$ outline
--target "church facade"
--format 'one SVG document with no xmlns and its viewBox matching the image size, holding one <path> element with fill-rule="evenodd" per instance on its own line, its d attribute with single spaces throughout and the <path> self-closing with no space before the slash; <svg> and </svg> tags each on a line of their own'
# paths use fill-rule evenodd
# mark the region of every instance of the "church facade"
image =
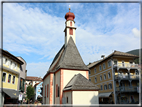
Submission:
<svg viewBox="0 0 142 107">
<path fill-rule="evenodd" d="M 65 31 L 64 29 L 65 35 L 65 43 L 56 55 L 47 72 L 43 78 L 43 104 L 89 104 L 87 105 L 93 104 L 97 104 L 99 103 L 98 98 L 98 94 L 99 88 L 90 81 L 89 82 L 89 77 L 88 73 L 89 69 L 88 68 L 84 63 L 76 46 L 75 37 L 75 31 L 76 29 L 74 25 L 75 25 L 75 21 L 74 20 L 75 16 L 74 13 L 70 12 L 70 8 L 69 11 L 65 16 L 66 21 L 65 24 Z"/>
</svg>

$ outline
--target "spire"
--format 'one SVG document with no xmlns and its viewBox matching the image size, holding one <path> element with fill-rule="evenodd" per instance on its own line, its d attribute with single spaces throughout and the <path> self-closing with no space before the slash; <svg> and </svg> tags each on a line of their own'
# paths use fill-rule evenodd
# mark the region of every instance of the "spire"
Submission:
<svg viewBox="0 0 142 107">
<path fill-rule="evenodd" d="M 65 18 L 66 19 L 65 26 L 65 31 L 64 29 L 65 35 L 65 46 L 67 46 L 69 38 L 72 37 L 74 41 L 75 44 L 75 32 L 76 28 L 74 27 L 75 21 L 74 20 L 75 16 L 74 13 L 70 12 L 71 8 L 70 10 L 70 4 L 69 6 L 69 12 L 66 13 Z"/>
<path fill-rule="evenodd" d="M 70 4 L 69 7 L 69 13 L 71 9 L 70 8 Z"/>
</svg>

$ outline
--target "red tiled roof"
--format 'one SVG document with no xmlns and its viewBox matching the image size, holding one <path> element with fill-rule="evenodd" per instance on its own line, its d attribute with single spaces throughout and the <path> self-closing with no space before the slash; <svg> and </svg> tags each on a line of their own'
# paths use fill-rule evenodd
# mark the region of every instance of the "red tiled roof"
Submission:
<svg viewBox="0 0 142 107">
<path fill-rule="evenodd" d="M 88 65 L 88 68 L 91 68 L 105 60 L 113 56 L 120 56 L 125 57 L 123 56 L 135 58 L 139 58 L 139 56 L 127 53 L 118 51 L 115 50 L 115 51 L 103 59 L 102 59 L 98 61 L 96 61 Z"/>
<path fill-rule="evenodd" d="M 38 77 L 27 76 L 26 79 L 27 80 L 38 81 L 42 81 L 42 78 Z"/>
</svg>

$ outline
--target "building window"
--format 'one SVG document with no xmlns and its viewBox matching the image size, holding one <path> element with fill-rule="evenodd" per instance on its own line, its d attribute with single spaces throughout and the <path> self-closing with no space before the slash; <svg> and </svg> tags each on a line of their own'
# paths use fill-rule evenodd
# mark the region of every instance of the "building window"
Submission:
<svg viewBox="0 0 142 107">
<path fill-rule="evenodd" d="M 97 82 L 97 78 L 95 76 L 95 84 Z"/>
<path fill-rule="evenodd" d="M 48 91 L 49 85 L 47 83 L 47 98 L 48 96 Z"/>
<path fill-rule="evenodd" d="M 106 80 L 106 74 L 104 74 L 104 80 Z"/>
<path fill-rule="evenodd" d="M 102 74 L 100 77 L 100 81 L 102 81 Z"/>
<path fill-rule="evenodd" d="M 108 67 L 112 66 L 111 65 L 111 60 L 109 60 L 108 63 Z"/>
<path fill-rule="evenodd" d="M 13 79 L 12 83 L 15 84 L 15 76 L 13 76 Z"/>
<path fill-rule="evenodd" d="M 110 84 L 112 83 L 108 84 L 108 88 L 111 89 L 112 89 L 112 84 Z"/>
<path fill-rule="evenodd" d="M 15 63 L 14 62 L 15 66 L 15 70 L 17 68 L 17 64 Z"/>
<path fill-rule="evenodd" d="M 117 60 L 114 60 L 114 65 L 117 65 Z"/>
<path fill-rule="evenodd" d="M 67 98 L 67 104 L 68 102 L 68 96 Z"/>
<path fill-rule="evenodd" d="M 60 90 L 58 85 L 58 98 L 60 95 Z"/>
<path fill-rule="evenodd" d="M 94 73 L 96 73 L 96 68 L 94 68 Z"/>
<path fill-rule="evenodd" d="M 103 69 L 105 69 L 105 63 L 103 63 Z"/>
<path fill-rule="evenodd" d="M 110 71 L 108 74 L 108 78 L 111 78 Z"/>
<path fill-rule="evenodd" d="M 2 81 L 5 82 L 6 80 L 6 73 L 3 73 Z"/>
<path fill-rule="evenodd" d="M 21 64 L 20 66 L 20 70 L 23 71 L 22 66 Z"/>
<path fill-rule="evenodd" d="M 103 90 L 103 86 L 101 84 L 100 89 L 101 90 Z"/>
<path fill-rule="evenodd" d="M 107 85 L 104 85 L 104 90 L 107 90 Z"/>
<path fill-rule="evenodd" d="M 12 68 L 13 68 L 12 61 L 8 62 L 11 64 L 8 65 Z"/>
<path fill-rule="evenodd" d="M 100 72 L 102 69 L 101 64 L 99 67 Z"/>
<path fill-rule="evenodd" d="M 89 76 L 91 73 L 89 69 L 89 71 Z"/>
<path fill-rule="evenodd" d="M 23 91 L 24 91 L 24 79 L 22 78 L 20 78 L 20 90 Z M 33 84 L 31 83 L 30 83 L 31 85 Z"/>
<path fill-rule="evenodd" d="M 72 35 L 73 35 L 73 29 L 70 28 L 69 30 L 69 34 Z"/>
<path fill-rule="evenodd" d="M 70 26 L 72 26 L 72 22 L 70 22 Z"/>
<path fill-rule="evenodd" d="M 5 62 L 6 65 L 8 61 L 8 60 L 6 57 Z"/>
<path fill-rule="evenodd" d="M 11 75 L 9 73 L 8 79 L 8 83 L 11 83 Z"/>
</svg>

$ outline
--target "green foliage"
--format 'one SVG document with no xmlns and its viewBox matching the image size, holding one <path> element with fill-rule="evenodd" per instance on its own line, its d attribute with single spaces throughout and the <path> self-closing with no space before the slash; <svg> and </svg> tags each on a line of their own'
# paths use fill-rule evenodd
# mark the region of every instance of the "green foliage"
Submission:
<svg viewBox="0 0 142 107">
<path fill-rule="evenodd" d="M 27 97 L 29 100 L 34 97 L 34 89 L 30 84 L 27 88 L 27 93 L 26 91 Z"/>
<path fill-rule="evenodd" d="M 136 60 L 135 58 L 135 63 L 137 63 L 138 65 L 139 61 L 140 56 L 141 55 L 142 57 L 142 49 L 141 50 L 141 51 L 140 55 L 139 55 L 139 53 L 140 49 L 136 49 L 134 50 L 129 51 L 126 53 L 128 53 L 139 56 L 138 60 L 137 58 Z M 142 64 L 142 58 L 141 56 L 141 60 L 140 58 Z"/>
</svg>

